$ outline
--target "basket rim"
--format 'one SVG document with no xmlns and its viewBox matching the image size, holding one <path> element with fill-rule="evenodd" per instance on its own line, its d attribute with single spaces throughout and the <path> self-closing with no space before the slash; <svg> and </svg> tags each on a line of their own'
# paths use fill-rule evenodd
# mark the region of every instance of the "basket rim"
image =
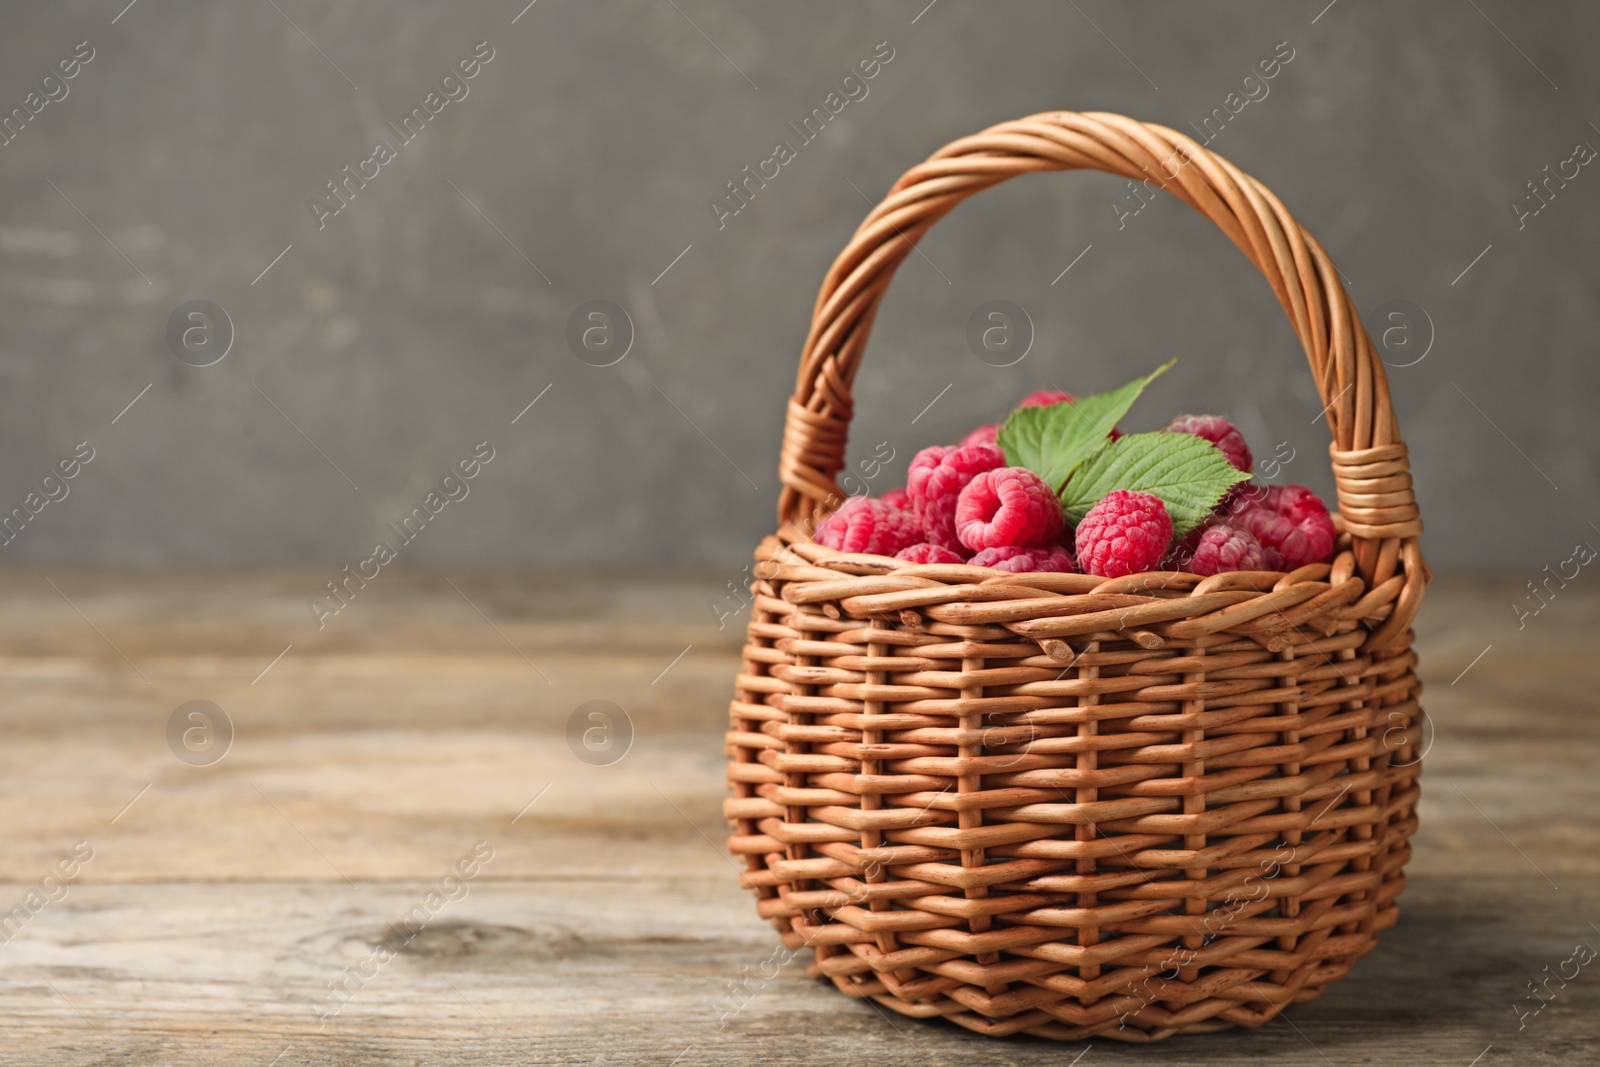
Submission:
<svg viewBox="0 0 1600 1067">
<path fill-rule="evenodd" d="M 1402 572 L 1371 589 L 1360 575 L 1347 534 L 1341 534 L 1333 560 L 1286 571 L 1235 571 L 1204 577 L 1178 571 L 1148 571 L 1117 578 L 1044 572 L 1009 572 L 967 564 L 915 564 L 882 555 L 840 552 L 817 543 L 793 523 L 761 542 L 753 572 L 756 578 L 782 581 L 782 600 L 793 605 L 813 605 L 829 615 L 976 626 L 995 625 L 1040 642 L 1048 652 L 1069 661 L 1077 655 L 1064 639 L 1092 640 L 1130 635 L 1148 650 L 1249 624 L 1249 631 L 1274 652 L 1303 640 L 1295 635 L 1306 626 L 1328 635 L 1357 627 L 1368 632 L 1362 648 L 1371 651 L 1410 642 L 1410 628 L 1401 628 L 1391 639 L 1385 631 L 1403 594 L 1407 576 Z"/>
</svg>

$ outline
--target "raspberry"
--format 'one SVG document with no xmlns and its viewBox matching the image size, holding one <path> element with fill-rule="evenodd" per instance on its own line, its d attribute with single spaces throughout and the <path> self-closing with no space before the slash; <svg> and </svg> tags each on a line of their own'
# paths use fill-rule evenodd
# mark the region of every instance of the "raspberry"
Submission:
<svg viewBox="0 0 1600 1067">
<path fill-rule="evenodd" d="M 937 446 L 924 449 L 913 458 L 908 473 L 908 492 L 914 513 L 923 530 L 923 540 L 954 551 L 961 549 L 956 530 L 956 510 L 960 493 L 979 474 L 1004 466 L 1003 452 L 993 444 L 977 444 L 969 446 L 952 448 Z"/>
<path fill-rule="evenodd" d="M 1063 546 L 1057 544 L 1044 548 L 1031 549 L 1012 547 L 989 548 L 979 552 L 968 562 L 975 565 L 1013 573 L 1038 572 L 1077 573 L 1076 565 L 1071 555 Z"/>
<path fill-rule="evenodd" d="M 964 436 L 959 443 L 958 447 L 964 447 L 976 444 L 988 444 L 993 445 L 997 443 L 996 439 L 999 428 L 999 423 L 981 426 Z"/>
<path fill-rule="evenodd" d="M 923 449 L 916 453 L 908 467 L 907 478 L 907 491 L 914 508 L 916 498 L 926 484 L 931 472 L 939 466 L 943 459 L 958 447 L 935 445 Z"/>
<path fill-rule="evenodd" d="M 814 540 L 823 546 L 847 552 L 890 556 L 919 540 L 921 535 L 915 518 L 910 511 L 890 505 L 879 499 L 858 497 L 849 499 L 815 531 Z"/>
<path fill-rule="evenodd" d="M 1017 406 L 1022 407 L 1048 406 L 1065 402 L 1072 402 L 1076 399 L 1072 394 L 1057 390 L 1041 390 L 1029 394 L 1021 400 Z"/>
<path fill-rule="evenodd" d="M 960 554 L 943 546 L 926 542 L 921 542 L 903 549 L 895 554 L 895 558 L 915 564 L 958 564 L 966 562 Z"/>
<path fill-rule="evenodd" d="M 1263 546 L 1265 569 L 1290 570 L 1310 563 L 1327 562 L 1332 555 L 1336 531 L 1326 506 L 1314 492 L 1302 485 L 1270 486 L 1263 491 L 1236 504 L 1230 514 L 1234 523 L 1251 533 Z"/>
<path fill-rule="evenodd" d="M 1075 540 L 1079 564 L 1087 573 L 1113 578 L 1155 569 L 1164 557 L 1173 536 L 1173 524 L 1165 506 L 1157 496 L 1128 490 L 1114 490 L 1090 509 L 1076 529 Z"/>
<path fill-rule="evenodd" d="M 1225 418 L 1213 415 L 1180 415 L 1162 429 L 1166 432 L 1179 432 L 1194 435 L 1210 442 L 1218 447 L 1236 469 L 1248 473 L 1253 469 L 1253 456 L 1240 431 Z"/>
<path fill-rule="evenodd" d="M 908 492 L 903 488 L 896 488 L 887 491 L 879 498 L 886 504 L 906 510 L 911 510 Z"/>
<path fill-rule="evenodd" d="M 1317 517 L 1330 515 L 1326 505 L 1315 492 L 1302 485 L 1267 486 L 1259 505 L 1276 511 L 1286 516 L 1298 525 Z"/>
<path fill-rule="evenodd" d="M 1197 575 L 1210 576 L 1221 572 L 1263 569 L 1264 549 L 1260 542 L 1245 528 L 1221 521 L 1197 529 L 1198 537 L 1193 533 L 1180 542 L 1168 559 L 1179 563 L 1178 568 Z"/>
<path fill-rule="evenodd" d="M 1194 558 L 1199 541 L 1207 530 L 1221 521 L 1215 512 L 1181 538 L 1175 537 L 1161 562 L 1160 570 L 1186 571 Z"/>
<path fill-rule="evenodd" d="M 1258 502 L 1265 488 L 1263 484 L 1253 480 L 1235 483 L 1224 495 L 1212 512 L 1214 516 L 1225 516 L 1237 514 L 1247 507 Z"/>
<path fill-rule="evenodd" d="M 1258 506 L 1246 506 L 1230 516 L 1233 524 L 1251 534 L 1262 547 L 1262 569 L 1280 571 L 1292 570 L 1279 548 L 1294 531 L 1293 523 L 1275 512 Z"/>
<path fill-rule="evenodd" d="M 977 474 L 961 492 L 956 505 L 955 526 L 960 543 L 973 551 L 990 548 L 1013 547 L 1032 548 L 1049 546 L 1062 531 L 1065 521 L 1059 501 L 1048 485 L 1032 471 L 1018 467 L 1002 467 Z"/>
</svg>

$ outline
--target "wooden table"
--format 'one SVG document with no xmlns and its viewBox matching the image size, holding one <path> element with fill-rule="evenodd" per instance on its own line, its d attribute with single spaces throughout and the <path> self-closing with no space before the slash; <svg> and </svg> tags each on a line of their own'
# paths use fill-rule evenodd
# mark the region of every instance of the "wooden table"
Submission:
<svg viewBox="0 0 1600 1067">
<path fill-rule="evenodd" d="M 1422 823 L 1401 922 L 1344 984 L 1261 1030 L 1135 1046 L 985 1040 L 951 1026 L 888 1017 L 786 967 L 768 981 L 776 937 L 755 915 L 723 850 L 721 735 L 742 620 L 719 630 L 711 607 L 734 573 L 618 577 L 384 573 L 318 630 L 307 604 L 333 572 L 191 572 L 147 575 L 62 569 L 0 573 L 0 696 L 6 730 L 0 763 L 0 1065 L 595 1064 L 944 1064 L 1207 1064 L 1600 1064 L 1600 960 L 1533 1000 L 1528 983 L 1565 971 L 1577 945 L 1600 949 L 1600 857 L 1596 629 L 1600 590 L 1575 582 L 1519 632 L 1511 605 L 1525 578 L 1440 577 L 1424 612 L 1420 644 L 1437 740 L 1428 756 Z M 635 734 L 630 752 L 611 766 L 581 762 L 567 742 L 568 718 L 591 699 L 624 708 Z M 181 762 L 167 740 L 173 711 L 195 699 L 215 703 L 233 724 L 232 746 L 214 762 L 220 739 Z"/>
</svg>

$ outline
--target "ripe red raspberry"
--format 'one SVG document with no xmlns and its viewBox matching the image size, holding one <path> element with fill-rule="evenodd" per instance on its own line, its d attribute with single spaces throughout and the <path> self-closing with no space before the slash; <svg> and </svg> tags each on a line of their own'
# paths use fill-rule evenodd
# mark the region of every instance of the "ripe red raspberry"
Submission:
<svg viewBox="0 0 1600 1067">
<path fill-rule="evenodd" d="M 1181 538 L 1175 536 L 1161 562 L 1160 569 L 1174 571 L 1186 571 L 1195 554 L 1200 539 L 1209 528 L 1223 520 L 1214 512 Z"/>
<path fill-rule="evenodd" d="M 1316 517 L 1330 515 L 1327 506 L 1315 492 L 1302 485 L 1267 486 L 1260 499 L 1260 506 L 1272 509 L 1289 518 L 1298 525 Z"/>
<path fill-rule="evenodd" d="M 973 565 L 1014 573 L 1037 572 L 1076 573 L 1077 567 L 1071 555 L 1063 546 L 1057 544 L 1044 548 L 1031 549 L 1012 547 L 989 548 L 975 554 L 969 562 Z"/>
<path fill-rule="evenodd" d="M 813 540 L 824 546 L 846 552 L 891 556 L 922 538 L 913 513 L 873 498 L 853 497 L 845 503 L 816 530 Z"/>
<path fill-rule="evenodd" d="M 1290 537 L 1294 530 L 1293 522 L 1275 512 L 1258 506 L 1245 506 L 1230 515 L 1230 521 L 1238 527 L 1247 531 L 1262 545 L 1262 568 L 1267 570 L 1284 571 L 1291 569 L 1279 547 Z"/>
<path fill-rule="evenodd" d="M 1042 390 L 1030 393 L 1019 402 L 1018 407 L 1048 406 L 1059 403 L 1075 401 L 1075 397 L 1069 393 L 1057 390 Z"/>
<path fill-rule="evenodd" d="M 956 510 L 960 493 L 979 474 L 1005 466 L 1003 452 L 993 444 L 976 444 L 970 446 L 951 448 L 936 446 L 924 449 L 913 458 L 908 473 L 908 493 L 914 513 L 923 530 L 922 540 L 958 552 L 961 547 L 956 530 Z"/>
<path fill-rule="evenodd" d="M 1176 568 L 1201 576 L 1209 576 L 1223 572 L 1264 569 L 1264 549 L 1260 542 L 1245 528 L 1223 521 L 1219 521 L 1197 529 L 1198 537 L 1193 533 L 1184 539 L 1169 557 L 1169 561 L 1177 564 Z"/>
<path fill-rule="evenodd" d="M 997 443 L 996 439 L 1000 424 L 989 424 L 977 428 L 963 437 L 957 447 L 964 447 L 976 444 L 988 444 L 993 445 Z"/>
<path fill-rule="evenodd" d="M 895 558 L 915 564 L 958 564 L 966 562 L 963 556 L 952 550 L 939 545 L 926 542 L 919 542 L 901 550 L 895 554 Z"/>
<path fill-rule="evenodd" d="M 1241 501 L 1230 514 L 1233 523 L 1246 529 L 1262 544 L 1265 569 L 1290 570 L 1311 563 L 1328 562 L 1332 557 L 1336 531 L 1330 514 L 1321 499 L 1306 486 L 1290 485 L 1270 487 Z"/>
<path fill-rule="evenodd" d="M 1077 527 L 1075 538 L 1078 564 L 1088 573 L 1111 579 L 1158 568 L 1173 537 L 1173 523 L 1163 502 L 1154 495 L 1127 490 L 1114 490 L 1090 509 Z"/>
<path fill-rule="evenodd" d="M 1048 485 L 1036 473 L 1020 467 L 1002 467 L 977 474 L 961 492 L 956 506 L 955 527 L 960 543 L 973 551 L 1004 547 L 1048 547 L 1062 531 L 1065 521 L 1059 501 Z"/>
<path fill-rule="evenodd" d="M 906 510 L 911 510 L 908 492 L 903 488 L 894 488 L 883 493 L 880 498 L 886 504 Z"/>
<path fill-rule="evenodd" d="M 1295 524 L 1295 531 L 1278 546 L 1287 563 L 1296 567 L 1308 564 L 1331 561 L 1337 532 L 1331 516 L 1324 502 L 1307 487 L 1295 485 L 1269 488 L 1262 505 L 1272 507 Z"/>
<path fill-rule="evenodd" d="M 950 446 L 935 445 L 924 448 L 915 454 L 908 468 L 907 479 L 907 493 L 911 500 L 914 509 L 916 495 L 921 487 L 925 485 L 932 471 L 936 469 L 947 455 L 956 449 Z"/>
<path fill-rule="evenodd" d="M 1259 500 L 1265 489 L 1264 483 L 1253 480 L 1235 483 L 1225 494 L 1213 510 L 1211 515 L 1220 517 L 1237 514 L 1247 507 Z"/>
<path fill-rule="evenodd" d="M 1164 432 L 1178 432 L 1191 434 L 1213 443 L 1220 449 L 1236 469 L 1248 473 L 1253 469 L 1253 456 L 1241 432 L 1223 417 L 1212 415 L 1185 415 L 1177 417 L 1164 428 Z"/>
</svg>

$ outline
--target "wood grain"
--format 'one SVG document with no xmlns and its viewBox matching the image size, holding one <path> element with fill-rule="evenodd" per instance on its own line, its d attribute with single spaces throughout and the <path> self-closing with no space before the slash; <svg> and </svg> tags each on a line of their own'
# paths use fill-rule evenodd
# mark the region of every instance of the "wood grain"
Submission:
<svg viewBox="0 0 1600 1067">
<path fill-rule="evenodd" d="M 144 574 L 60 570 L 0 574 L 0 709 L 0 915 L 23 901 L 77 841 L 95 849 L 64 896 L 26 917 L 0 951 L 0 1064 L 558 1064 L 1068 1064 L 1083 1049 L 1024 1039 L 1000 1042 L 879 1013 L 772 961 L 777 941 L 737 885 L 721 845 L 721 734 L 742 619 L 719 630 L 708 606 L 734 575 L 572 576 L 386 574 L 319 633 L 304 602 L 328 576 L 311 571 Z M 1443 575 L 1434 585 L 1419 633 L 1428 707 L 1437 732 L 1424 777 L 1423 820 L 1400 924 L 1343 984 L 1264 1029 L 1129 1048 L 1095 1041 L 1084 1062 L 1191 1064 L 1276 1063 L 1567 1064 L 1593 1060 L 1600 1029 L 1595 963 L 1551 994 L 1539 1014 L 1526 984 L 1554 972 L 1580 942 L 1600 949 L 1600 849 L 1595 636 L 1600 597 L 1574 583 L 1520 632 L 1510 605 L 1524 579 Z M 234 747 L 215 766 L 190 767 L 171 755 L 163 732 L 172 709 L 191 698 L 216 701 L 236 724 Z M 636 728 L 632 751 L 612 767 L 585 765 L 566 746 L 567 716 L 590 698 L 623 706 Z M 479 840 L 495 855 L 411 937 L 403 920 Z M 330 981 L 353 987 L 338 1013 L 324 1020 Z M 286 644 L 294 648 L 252 684 Z"/>
</svg>

